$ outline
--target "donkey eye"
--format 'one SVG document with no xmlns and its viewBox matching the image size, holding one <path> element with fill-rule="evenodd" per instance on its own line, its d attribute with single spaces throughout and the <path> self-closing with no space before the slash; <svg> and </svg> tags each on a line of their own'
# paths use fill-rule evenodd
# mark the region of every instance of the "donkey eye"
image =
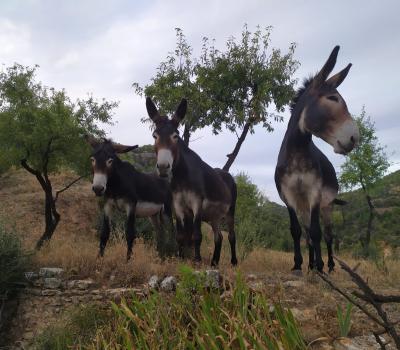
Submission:
<svg viewBox="0 0 400 350">
<path fill-rule="evenodd" d="M 339 101 L 338 97 L 334 95 L 326 97 L 330 100 L 337 102 Z"/>
<path fill-rule="evenodd" d="M 111 159 L 110 157 L 106 162 L 107 167 L 110 167 L 112 165 L 113 161 L 112 157 Z"/>
<path fill-rule="evenodd" d="M 90 159 L 93 164 L 95 163 L 95 159 L 96 158 L 92 157 Z"/>
<path fill-rule="evenodd" d="M 158 134 L 157 133 L 153 133 L 153 135 L 152 135 L 155 140 L 158 138 Z"/>
<path fill-rule="evenodd" d="M 173 134 L 172 137 L 172 139 L 177 140 L 178 138 L 178 134 Z"/>
</svg>

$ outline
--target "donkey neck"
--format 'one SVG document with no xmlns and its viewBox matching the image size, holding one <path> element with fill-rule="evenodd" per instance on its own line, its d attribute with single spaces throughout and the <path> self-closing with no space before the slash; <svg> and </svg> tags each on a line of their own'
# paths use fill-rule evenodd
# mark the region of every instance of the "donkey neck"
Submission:
<svg viewBox="0 0 400 350">
<path fill-rule="evenodd" d="M 297 103 L 293 109 L 291 117 L 289 121 L 287 129 L 284 140 L 284 144 L 289 148 L 300 149 L 304 148 L 308 148 L 309 145 L 312 140 L 312 134 L 308 131 L 302 129 L 300 125 L 302 114 L 305 110 L 305 103 Z"/>
<path fill-rule="evenodd" d="M 188 171 L 189 170 L 188 163 L 188 157 L 190 157 L 192 153 L 194 153 L 184 142 L 179 136 L 177 148 L 178 146 L 178 156 L 176 160 L 173 165 L 172 170 L 173 178 L 187 177 Z"/>
</svg>

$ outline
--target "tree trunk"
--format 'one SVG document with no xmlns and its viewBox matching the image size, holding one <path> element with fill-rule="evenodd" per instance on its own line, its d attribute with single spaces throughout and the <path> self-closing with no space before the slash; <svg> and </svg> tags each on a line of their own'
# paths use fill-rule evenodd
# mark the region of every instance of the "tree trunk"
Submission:
<svg viewBox="0 0 400 350">
<path fill-rule="evenodd" d="M 223 165 L 223 170 L 228 171 L 235 160 L 246 137 L 249 131 L 252 124 L 252 121 L 248 120 L 244 126 L 241 134 L 237 141 L 237 142 L 234 148 L 233 152 L 227 155 L 228 159 L 224 166 Z"/>
<path fill-rule="evenodd" d="M 364 248 L 368 249 L 371 239 L 372 225 L 374 217 L 374 206 L 371 198 L 367 191 L 366 187 L 363 180 L 363 178 L 360 174 L 360 183 L 362 187 L 369 209 L 369 216 L 368 220 L 367 229 L 365 237 L 364 242 L 363 241 Z"/>
<path fill-rule="evenodd" d="M 47 171 L 43 174 L 39 171 L 30 167 L 27 163 L 26 159 L 21 161 L 22 167 L 32 174 L 35 175 L 43 190 L 45 194 L 45 228 L 44 232 L 38 241 L 36 245 L 36 249 L 40 249 L 43 245 L 44 242 L 50 240 L 58 224 L 60 219 L 60 215 L 56 209 L 56 201 L 53 196 L 51 183 L 47 175 Z"/>
<path fill-rule="evenodd" d="M 190 134 L 190 128 L 186 123 L 185 125 L 183 135 L 183 140 L 186 146 L 189 146 Z"/>
</svg>

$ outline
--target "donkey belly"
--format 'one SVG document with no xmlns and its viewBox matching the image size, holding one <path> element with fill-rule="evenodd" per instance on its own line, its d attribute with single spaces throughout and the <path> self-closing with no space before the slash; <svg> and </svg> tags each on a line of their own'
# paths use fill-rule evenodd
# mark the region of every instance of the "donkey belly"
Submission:
<svg viewBox="0 0 400 350">
<path fill-rule="evenodd" d="M 136 217 L 147 217 L 152 216 L 160 212 L 163 207 L 163 204 L 149 202 L 145 202 L 139 201 L 136 205 Z"/>
<path fill-rule="evenodd" d="M 287 174 L 283 177 L 281 186 L 282 198 L 286 204 L 294 209 L 304 225 L 309 226 L 311 210 L 316 204 L 320 203 L 321 199 L 321 194 L 322 184 L 321 179 L 311 172 L 304 173 L 298 172 L 300 173 L 294 172 L 296 173 Z"/>
<path fill-rule="evenodd" d="M 217 201 L 212 201 L 205 199 L 202 204 L 202 220 L 205 221 L 209 222 L 216 221 L 220 219 L 225 216 L 229 209 L 229 204 L 223 202 Z"/>
</svg>

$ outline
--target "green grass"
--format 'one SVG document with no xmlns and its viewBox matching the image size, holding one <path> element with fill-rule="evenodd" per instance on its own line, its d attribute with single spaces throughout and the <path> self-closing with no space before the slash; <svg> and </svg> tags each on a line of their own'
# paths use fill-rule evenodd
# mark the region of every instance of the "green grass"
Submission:
<svg viewBox="0 0 400 350">
<path fill-rule="evenodd" d="M 156 292 L 143 300 L 135 296 L 130 300 L 123 302 L 119 305 L 113 304 L 116 318 L 113 324 L 97 333 L 95 342 L 87 348 L 94 350 L 103 349 L 205 349 L 209 350 L 220 349 L 276 349 L 281 348 L 293 350 L 307 348 L 297 324 L 291 312 L 278 304 L 272 308 L 263 294 L 251 292 L 239 275 L 231 290 L 221 295 L 219 290 L 210 290 L 203 287 L 204 275 L 198 275 L 186 267 L 181 269 L 180 285 L 174 295 L 162 295 Z"/>
<path fill-rule="evenodd" d="M 339 328 L 339 332 L 341 337 L 347 337 L 351 329 L 351 315 L 353 307 L 352 303 L 348 302 L 346 306 L 346 310 L 344 312 L 341 307 L 341 306 L 338 305 L 337 310 L 338 322 Z"/>
</svg>

